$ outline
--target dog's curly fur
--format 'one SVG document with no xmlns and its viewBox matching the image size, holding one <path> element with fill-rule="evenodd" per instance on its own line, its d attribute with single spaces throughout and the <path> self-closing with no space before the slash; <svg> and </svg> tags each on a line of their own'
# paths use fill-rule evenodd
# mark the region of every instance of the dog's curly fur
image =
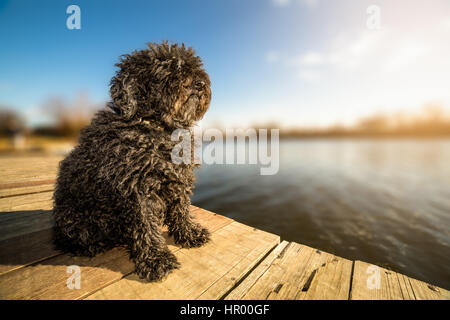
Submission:
<svg viewBox="0 0 450 320">
<path fill-rule="evenodd" d="M 149 44 L 147 49 L 122 56 L 115 77 L 111 80 L 110 91 L 112 101 L 108 103 L 108 108 L 97 113 L 89 126 L 82 130 L 78 146 L 61 162 L 54 197 L 54 241 L 57 249 L 77 255 L 92 256 L 118 245 L 126 245 L 139 276 L 150 281 L 158 280 L 180 265 L 166 245 L 161 229 L 162 223 L 168 226 L 169 235 L 173 235 L 175 242 L 184 247 L 197 247 L 209 240 L 209 232 L 193 221 L 190 215 L 190 197 L 194 182 L 194 164 L 176 164 L 171 161 L 171 151 L 178 142 L 171 140 L 171 134 L 176 128 L 191 129 L 195 122 L 202 118 L 209 106 L 211 95 L 209 76 L 204 70 L 200 59 L 191 48 L 163 42 L 162 44 Z"/>
</svg>

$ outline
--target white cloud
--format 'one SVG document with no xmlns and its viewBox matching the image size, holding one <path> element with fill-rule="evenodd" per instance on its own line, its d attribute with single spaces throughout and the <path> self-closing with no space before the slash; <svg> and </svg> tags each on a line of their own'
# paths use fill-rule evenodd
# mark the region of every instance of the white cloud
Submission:
<svg viewBox="0 0 450 320">
<path fill-rule="evenodd" d="M 306 82 L 311 83 L 315 83 L 319 81 L 321 77 L 319 72 L 314 70 L 302 70 L 304 71 L 299 71 L 298 76 L 298 78 Z"/>
<path fill-rule="evenodd" d="M 286 60 L 287 67 L 294 67 L 303 70 L 306 68 L 327 68 L 354 69 L 378 57 L 380 49 L 383 45 L 383 32 L 379 31 L 375 32 L 362 32 L 359 36 L 353 35 L 340 35 L 331 41 L 331 47 L 322 51 L 307 51 L 291 58 Z"/>
<path fill-rule="evenodd" d="M 297 51 L 285 51 L 278 47 L 277 56 L 271 60 L 287 74 L 284 80 L 288 85 L 283 87 L 284 108 L 289 109 L 283 123 L 309 122 L 316 124 L 337 121 L 343 122 L 356 120 L 362 115 L 367 115 L 376 112 L 389 112 L 418 109 L 429 101 L 437 101 L 450 109 L 450 92 L 448 88 L 450 69 L 450 42 L 445 40 L 450 36 L 450 20 L 445 14 L 446 10 L 420 3 L 414 5 L 414 10 L 404 11 L 404 6 L 395 2 L 394 7 L 383 9 L 381 30 L 371 30 L 366 28 L 364 10 L 348 19 L 355 19 L 338 26 L 338 33 L 331 33 L 337 27 L 332 25 L 332 31 L 326 23 L 323 30 L 313 37 L 308 37 L 298 40 Z M 286 1 L 289 10 L 300 4 L 300 0 Z M 277 104 L 281 97 L 276 96 L 271 103 Z M 292 48 L 291 42 L 287 48 Z M 271 102 L 269 97 L 266 102 Z"/>
<path fill-rule="evenodd" d="M 324 58 L 322 54 L 316 52 L 310 51 L 293 59 L 293 64 L 305 66 L 311 66 L 320 65 L 324 63 Z"/>
<path fill-rule="evenodd" d="M 343 69 L 354 69 L 366 63 L 374 57 L 378 52 L 384 40 L 386 30 L 381 31 L 365 31 L 359 34 L 342 34 L 335 38 L 332 46 L 326 54 L 330 64 Z"/>
<path fill-rule="evenodd" d="M 305 98 L 303 93 L 302 100 L 306 99 L 311 105 L 317 104 L 318 108 L 324 108 L 328 105 L 333 105 L 337 108 L 347 108 L 349 114 L 361 112 L 362 108 L 400 108 L 406 106 L 412 106 L 417 107 L 430 100 L 437 100 L 450 103 L 450 95 L 445 88 L 450 70 L 450 63 L 446 57 L 450 55 L 450 43 L 443 42 L 444 30 L 430 32 L 426 31 L 407 34 L 400 30 L 386 28 L 378 31 L 364 31 L 343 33 L 331 40 L 329 46 L 321 50 L 306 50 L 297 55 L 290 55 L 280 52 L 284 59 L 277 62 L 290 74 L 304 84 L 312 85 L 311 98 Z M 324 91 L 328 92 L 326 97 L 316 94 Z"/>
<path fill-rule="evenodd" d="M 420 45 L 412 44 L 404 44 L 395 50 L 392 54 L 387 60 L 384 65 L 384 70 L 382 71 L 391 72 L 400 69 L 405 68 L 409 66 L 418 60 L 418 59 L 426 54 L 427 50 L 426 48 Z"/>
</svg>

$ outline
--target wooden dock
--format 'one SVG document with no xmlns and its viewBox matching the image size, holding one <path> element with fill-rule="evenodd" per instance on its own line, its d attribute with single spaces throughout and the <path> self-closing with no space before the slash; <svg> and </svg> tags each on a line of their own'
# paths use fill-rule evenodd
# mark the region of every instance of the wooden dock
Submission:
<svg viewBox="0 0 450 320">
<path fill-rule="evenodd" d="M 53 186 L 61 157 L 4 157 L 0 161 L 0 299 L 237 299 L 334 299 L 338 300 L 357 299 L 387 299 L 391 300 L 450 299 L 450 291 L 408 277 L 404 275 L 359 261 L 352 261 L 294 242 L 281 241 L 279 236 L 242 224 L 224 216 L 192 206 L 192 215 L 212 232 L 212 241 L 200 248 L 190 249 L 180 248 L 165 234 L 171 250 L 177 257 L 182 266 L 161 282 L 149 283 L 140 280 L 133 272 L 134 267 L 124 248 L 116 248 L 92 258 L 74 257 L 54 250 L 51 241 L 51 228 L 53 223 L 51 215 Z M 78 266 L 80 271 L 80 287 L 70 289 L 66 283 L 72 275 L 69 266 Z"/>
</svg>

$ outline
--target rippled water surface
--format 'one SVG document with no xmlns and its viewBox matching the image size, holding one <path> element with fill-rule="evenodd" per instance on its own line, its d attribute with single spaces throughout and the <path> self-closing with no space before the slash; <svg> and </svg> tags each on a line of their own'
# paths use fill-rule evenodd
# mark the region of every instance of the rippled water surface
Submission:
<svg viewBox="0 0 450 320">
<path fill-rule="evenodd" d="M 368 140 L 360 139 L 338 140 L 281 140 L 280 145 L 280 168 L 278 174 L 271 176 L 260 176 L 259 165 L 204 165 L 197 172 L 197 180 L 193 204 L 230 217 L 238 221 L 280 235 L 283 240 L 294 241 L 350 259 L 364 261 L 386 267 L 418 279 L 450 289 L 450 139 L 434 140 Z"/>
</svg>

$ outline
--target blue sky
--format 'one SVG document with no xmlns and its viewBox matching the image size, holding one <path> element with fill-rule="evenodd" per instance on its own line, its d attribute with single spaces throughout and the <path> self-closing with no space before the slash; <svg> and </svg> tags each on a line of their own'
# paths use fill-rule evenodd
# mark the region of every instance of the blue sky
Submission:
<svg viewBox="0 0 450 320">
<path fill-rule="evenodd" d="M 325 125 L 337 122 L 350 123 L 359 117 L 380 111 L 413 110 L 428 102 L 438 102 L 449 108 L 450 48 L 450 0 L 421 1 L 417 0 L 376 1 L 356 0 L 279 0 L 99 1 L 0 1 L 0 104 L 22 110 L 33 124 L 45 118 L 40 108 L 49 97 L 59 96 L 69 100 L 85 91 L 96 104 L 108 100 L 108 85 L 119 55 L 143 48 L 147 42 L 157 42 L 165 39 L 195 47 L 212 79 L 213 101 L 204 121 L 207 125 L 243 126 L 252 123 L 274 121 L 286 126 L 305 125 Z M 81 30 L 67 30 L 66 25 L 66 7 L 76 3 L 81 9 Z M 374 3 L 381 9 L 381 30 L 370 30 L 367 26 L 367 8 Z"/>
</svg>

